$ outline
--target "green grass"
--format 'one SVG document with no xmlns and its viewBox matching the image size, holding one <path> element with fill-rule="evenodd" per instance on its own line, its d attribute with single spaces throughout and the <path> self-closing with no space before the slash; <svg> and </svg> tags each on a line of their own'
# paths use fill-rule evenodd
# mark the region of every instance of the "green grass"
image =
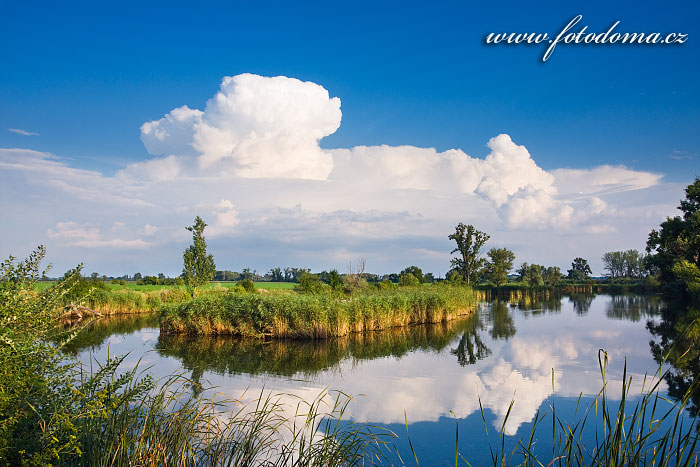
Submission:
<svg viewBox="0 0 700 467">
<path fill-rule="evenodd" d="M 222 334 L 301 338 L 321 338 L 346 335 L 351 332 L 371 331 L 416 324 L 443 322 L 472 312 L 474 308 L 474 296 L 470 288 L 442 285 L 430 287 L 401 288 L 381 291 L 372 288 L 350 296 L 330 294 L 313 295 L 281 291 L 253 294 L 226 292 L 203 296 L 184 303 L 163 306 L 159 311 L 161 322 L 161 332 L 168 334 Z"/>
<path fill-rule="evenodd" d="M 331 294 L 313 295 L 282 291 L 253 294 L 226 292 L 204 296 L 179 304 L 164 306 L 160 309 L 161 331 L 167 334 L 231 334 L 235 335 L 304 338 L 321 338 L 346 335 L 351 332 L 371 331 L 415 324 L 443 322 L 471 312 L 474 308 L 474 296 L 471 290 L 464 287 L 436 286 L 431 288 L 419 287 L 380 291 L 372 288 L 350 296 Z"/>
</svg>

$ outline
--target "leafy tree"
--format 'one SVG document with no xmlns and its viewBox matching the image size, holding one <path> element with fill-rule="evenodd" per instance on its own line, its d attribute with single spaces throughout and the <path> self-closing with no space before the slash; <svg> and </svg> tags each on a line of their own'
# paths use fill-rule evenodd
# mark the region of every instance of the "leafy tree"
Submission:
<svg viewBox="0 0 700 467">
<path fill-rule="evenodd" d="M 486 260 L 480 256 L 480 251 L 485 242 L 491 237 L 489 235 L 476 229 L 471 225 L 466 226 L 460 222 L 455 229 L 455 233 L 451 234 L 448 238 L 457 242 L 457 247 L 451 253 L 459 252 L 459 257 L 451 259 L 451 266 L 461 275 L 468 285 L 471 285 L 472 280 L 477 281 L 479 273 Z"/>
<path fill-rule="evenodd" d="M 284 277 L 282 273 L 281 268 L 277 267 L 277 268 L 270 269 L 269 273 L 268 273 L 270 276 L 270 280 L 274 282 L 280 282 L 284 281 Z"/>
<path fill-rule="evenodd" d="M 299 278 L 298 285 L 294 288 L 301 292 L 313 294 L 318 294 L 323 292 L 324 285 L 320 278 L 318 274 L 312 274 L 308 272 L 303 272 Z"/>
<path fill-rule="evenodd" d="M 641 277 L 644 270 L 645 257 L 636 250 L 632 250 L 608 252 L 603 255 L 602 259 L 605 271 L 608 271 L 607 275 L 612 278 L 634 278 Z"/>
<path fill-rule="evenodd" d="M 507 282 L 508 272 L 512 269 L 515 256 L 513 252 L 505 248 L 493 248 L 486 254 L 489 256 L 490 260 L 485 267 L 487 278 L 497 286 L 499 286 Z"/>
<path fill-rule="evenodd" d="M 546 268 L 543 272 L 543 281 L 545 286 L 552 287 L 556 287 L 561 280 L 562 276 L 560 268 L 555 266 L 556 267 L 550 267 Z"/>
<path fill-rule="evenodd" d="M 416 286 L 420 285 L 420 282 L 416 276 L 410 273 L 402 273 L 399 277 L 399 286 Z"/>
<path fill-rule="evenodd" d="M 186 286 L 192 290 L 192 297 L 196 296 L 197 287 L 208 283 L 214 276 L 216 269 L 213 256 L 206 253 L 206 242 L 203 235 L 203 231 L 207 225 L 199 216 L 196 216 L 194 225 L 186 228 L 193 234 L 193 243 L 184 253 L 184 267 L 182 275 Z"/>
<path fill-rule="evenodd" d="M 696 178 L 694 183 L 685 188 L 686 198 L 681 200 L 679 208 L 682 212 L 683 216 L 668 217 L 660 226 L 659 230 L 652 230 L 648 237 L 646 250 L 649 254 L 647 263 L 651 269 L 658 271 L 660 281 L 670 290 L 687 290 L 686 278 L 692 281 L 693 273 L 693 266 L 700 269 L 700 178 Z M 686 266 L 682 261 L 688 262 Z M 675 265 L 681 263 L 680 267 Z M 677 275 L 677 271 L 681 276 Z"/>
<path fill-rule="evenodd" d="M 531 287 L 543 286 L 544 282 L 543 277 L 543 273 L 544 267 L 540 265 L 534 264 L 530 264 L 524 272 L 523 281 Z"/>
<path fill-rule="evenodd" d="M 342 279 L 340 275 L 336 269 L 332 269 L 334 270 L 331 270 L 328 276 L 328 283 L 330 287 L 334 290 L 338 290 L 342 289 L 343 285 L 343 283 Z"/>
<path fill-rule="evenodd" d="M 133 277 L 134 282 L 135 281 L 143 279 L 142 278 L 142 274 L 140 272 L 136 272 Z"/>
<path fill-rule="evenodd" d="M 518 273 L 519 279 L 517 279 L 521 282 L 525 282 L 529 266 L 527 262 L 524 262 L 516 271 L 517 275 Z"/>
<path fill-rule="evenodd" d="M 155 276 L 150 276 L 148 275 L 143 278 L 143 283 L 146 285 L 157 285 L 161 284 L 161 281 Z"/>
<path fill-rule="evenodd" d="M 578 257 L 573 260 L 572 264 L 572 268 L 567 271 L 568 278 L 577 281 L 583 281 L 589 278 L 592 273 L 590 266 L 588 264 L 587 260 L 580 257 Z"/>
<path fill-rule="evenodd" d="M 434 273 L 429 272 L 425 274 L 424 275 L 424 282 L 428 283 L 432 283 L 435 282 L 435 278 L 433 274 Z"/>
<path fill-rule="evenodd" d="M 399 274 L 399 280 L 401 275 L 407 274 L 411 274 L 412 275 L 417 279 L 419 283 L 423 283 L 424 281 L 424 277 L 422 271 L 419 267 L 415 266 L 410 266 L 406 268 Z"/>
</svg>

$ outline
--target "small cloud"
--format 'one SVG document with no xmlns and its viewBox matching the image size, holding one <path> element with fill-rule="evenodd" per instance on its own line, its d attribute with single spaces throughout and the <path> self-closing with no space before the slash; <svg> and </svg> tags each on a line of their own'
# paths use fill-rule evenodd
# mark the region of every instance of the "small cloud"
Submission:
<svg viewBox="0 0 700 467">
<path fill-rule="evenodd" d="M 123 248 L 127 249 L 134 248 L 143 248 L 148 247 L 150 243 L 140 239 L 126 240 L 120 238 L 104 239 L 101 232 L 98 228 L 79 224 L 70 220 L 69 222 L 58 222 L 55 227 L 55 230 L 50 229 L 46 232 L 49 238 L 61 240 L 68 246 L 75 246 L 87 248 L 99 248 L 104 247 Z"/>
<path fill-rule="evenodd" d="M 144 236 L 154 236 L 159 230 L 159 228 L 155 226 L 149 225 L 151 224 L 146 224 L 143 229 L 142 231 Z"/>
<path fill-rule="evenodd" d="M 13 128 L 8 128 L 8 131 L 18 134 L 26 136 L 38 136 L 39 134 L 40 133 L 34 132 L 33 132 L 21 129 Z"/>
<path fill-rule="evenodd" d="M 666 156 L 670 159 L 677 160 L 691 160 L 696 158 L 698 154 L 694 154 L 687 151 L 677 150 L 675 150 L 671 153 Z"/>
</svg>

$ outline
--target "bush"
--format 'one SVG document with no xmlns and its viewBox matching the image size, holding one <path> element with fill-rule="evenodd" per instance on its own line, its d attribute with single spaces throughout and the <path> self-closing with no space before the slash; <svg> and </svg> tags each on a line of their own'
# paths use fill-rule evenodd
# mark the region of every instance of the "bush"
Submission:
<svg viewBox="0 0 700 467">
<path fill-rule="evenodd" d="M 405 287 L 410 286 L 419 286 L 420 282 L 416 276 L 410 273 L 404 273 L 399 276 L 399 286 Z"/>
<path fill-rule="evenodd" d="M 250 279 L 246 278 L 238 282 L 237 285 L 239 286 L 245 291 L 249 293 L 254 293 L 256 292 L 256 288 L 254 282 Z"/>
<path fill-rule="evenodd" d="M 317 294 L 323 293 L 325 285 L 320 279 L 319 274 L 312 274 L 307 272 L 303 272 L 300 277 L 297 285 L 295 289 L 302 293 Z"/>
</svg>

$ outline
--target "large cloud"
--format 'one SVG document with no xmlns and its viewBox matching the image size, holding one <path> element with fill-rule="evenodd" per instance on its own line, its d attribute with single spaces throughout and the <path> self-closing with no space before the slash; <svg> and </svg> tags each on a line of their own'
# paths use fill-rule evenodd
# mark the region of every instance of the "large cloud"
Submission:
<svg viewBox="0 0 700 467">
<path fill-rule="evenodd" d="M 214 168 L 242 177 L 299 178 L 325 179 L 332 169 L 332 157 L 318 146 L 318 140 L 335 132 L 341 123 L 340 99 L 329 97 L 328 91 L 316 84 L 282 76 L 270 78 L 249 74 L 223 78 L 219 93 L 208 101 L 204 111 L 190 109 L 186 106 L 174 109 L 160 120 L 145 123 L 141 128 L 142 140 L 151 154 L 172 155 L 196 154 L 200 170 Z"/>
</svg>

